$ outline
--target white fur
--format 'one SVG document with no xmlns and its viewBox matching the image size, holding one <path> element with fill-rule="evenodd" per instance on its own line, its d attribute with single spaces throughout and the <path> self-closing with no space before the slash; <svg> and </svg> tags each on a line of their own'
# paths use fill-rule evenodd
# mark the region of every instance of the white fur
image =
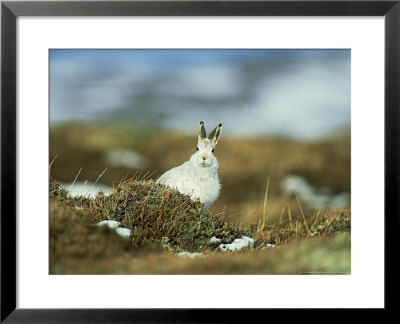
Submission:
<svg viewBox="0 0 400 324">
<path fill-rule="evenodd" d="M 207 208 L 218 198 L 221 187 L 218 176 L 218 162 L 212 150 L 214 149 L 219 138 L 220 130 L 218 136 L 211 139 L 202 137 L 199 134 L 198 146 L 197 144 L 198 150 L 191 156 L 190 160 L 179 166 L 173 168 L 163 174 L 157 181 L 157 182 L 176 189 L 182 193 L 188 195 L 194 200 L 199 199 L 202 204 Z M 221 126 L 218 126 L 221 130 Z"/>
</svg>

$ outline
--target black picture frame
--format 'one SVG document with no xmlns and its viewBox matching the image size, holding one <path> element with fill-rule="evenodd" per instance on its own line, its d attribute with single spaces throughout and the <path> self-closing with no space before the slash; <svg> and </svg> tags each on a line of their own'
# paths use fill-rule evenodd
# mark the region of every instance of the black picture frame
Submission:
<svg viewBox="0 0 400 324">
<path fill-rule="evenodd" d="M 264 310 L 238 310 L 216 309 L 212 310 L 164 309 L 100 309 L 16 309 L 16 162 L 16 39 L 17 35 L 16 20 L 18 16 L 384 16 L 385 22 L 385 213 L 385 309 L 391 309 L 395 302 L 389 298 L 398 280 L 393 268 L 389 266 L 393 238 L 398 237 L 400 224 L 399 165 L 400 148 L 399 144 L 400 114 L 400 0 L 388 1 L 337 1 L 329 0 L 293 1 L 264 0 L 259 1 L 78 1 L 1 1 L 1 8 L 1 318 L 1 322 L 10 323 L 80 323 L 99 322 L 103 323 L 154 322 L 218 322 L 235 321 L 245 312 L 252 312 L 251 317 L 264 314 L 253 314 Z"/>
</svg>

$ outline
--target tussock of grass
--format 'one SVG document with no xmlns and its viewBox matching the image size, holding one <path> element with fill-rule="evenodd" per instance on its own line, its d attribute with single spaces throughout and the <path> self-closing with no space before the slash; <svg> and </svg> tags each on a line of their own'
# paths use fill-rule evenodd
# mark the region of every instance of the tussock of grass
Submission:
<svg viewBox="0 0 400 324">
<path fill-rule="evenodd" d="M 60 202 L 66 206 L 80 208 L 90 216 L 93 224 L 105 220 L 115 220 L 120 222 L 120 227 L 129 228 L 132 232 L 132 242 L 138 245 L 149 243 L 164 247 L 171 251 L 197 251 L 208 248 L 208 241 L 211 237 L 215 236 L 221 239 L 223 243 L 229 243 L 239 236 L 245 234 L 250 235 L 239 225 L 234 225 L 224 220 L 223 215 L 216 215 L 203 208 L 201 204 L 192 200 L 187 196 L 182 194 L 175 190 L 170 189 L 151 180 L 139 180 L 129 179 L 116 185 L 111 195 L 107 196 L 100 193 L 94 198 L 78 197 L 72 198 L 68 196 L 68 192 L 60 187 L 53 181 L 50 185 L 50 197 Z"/>
<path fill-rule="evenodd" d="M 198 202 L 192 201 L 189 197 L 150 180 L 128 180 L 117 185 L 110 196 L 98 195 L 95 199 L 91 200 L 89 209 L 94 213 L 96 222 L 105 219 L 113 219 L 119 221 L 122 227 L 126 227 L 132 230 L 134 242 L 140 244 L 149 240 L 159 242 L 165 247 L 173 251 L 198 251 L 207 246 L 208 240 L 214 236 L 221 238 L 225 243 L 246 232 L 239 226 L 235 226 L 225 221 L 221 216 L 213 214 L 207 210 Z"/>
</svg>

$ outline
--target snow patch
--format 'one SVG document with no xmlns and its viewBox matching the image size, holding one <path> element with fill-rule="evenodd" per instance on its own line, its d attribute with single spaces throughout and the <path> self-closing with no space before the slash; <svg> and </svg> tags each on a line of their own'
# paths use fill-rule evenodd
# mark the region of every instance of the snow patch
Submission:
<svg viewBox="0 0 400 324">
<path fill-rule="evenodd" d="M 104 185 L 100 184 L 96 184 L 89 182 L 75 182 L 74 184 L 70 183 L 61 183 L 60 186 L 69 192 L 70 197 L 82 196 L 94 198 L 100 191 L 104 193 L 107 196 L 111 194 L 113 189 L 111 187 Z"/>
<path fill-rule="evenodd" d="M 131 230 L 127 228 L 119 228 L 119 222 L 114 220 L 104 220 L 94 225 L 99 226 L 106 226 L 110 229 L 115 231 L 116 234 L 122 237 L 127 238 L 131 235 Z"/>
<path fill-rule="evenodd" d="M 208 242 L 209 245 L 217 244 L 217 243 L 221 242 L 221 239 L 218 238 L 214 236 L 215 237 L 210 238 Z"/>
<path fill-rule="evenodd" d="M 188 258 L 192 259 L 198 257 L 203 257 L 205 256 L 201 253 L 195 252 L 194 253 L 188 252 L 181 252 L 177 254 L 180 257 L 184 258 Z"/>
<path fill-rule="evenodd" d="M 131 234 L 131 230 L 127 228 L 116 228 L 115 233 L 125 238 L 128 238 Z"/>
<path fill-rule="evenodd" d="M 308 205 L 313 208 L 329 207 L 334 208 L 342 208 L 350 205 L 350 193 L 346 192 L 342 192 L 336 195 L 332 194 L 329 188 L 322 188 L 316 189 L 306 181 L 303 177 L 295 175 L 288 175 L 282 180 L 281 185 L 281 189 L 285 192 L 291 194 L 297 194 L 302 201 Z"/>
<path fill-rule="evenodd" d="M 236 251 L 246 247 L 249 247 L 254 244 L 254 239 L 251 238 L 246 236 L 242 236 L 239 238 L 235 239 L 232 243 L 228 244 L 220 244 L 219 247 L 222 251 Z"/>
<path fill-rule="evenodd" d="M 114 229 L 118 228 L 120 223 L 118 221 L 112 220 L 106 220 L 102 221 L 96 224 L 96 226 L 108 226 L 108 228 L 113 229 Z"/>
</svg>

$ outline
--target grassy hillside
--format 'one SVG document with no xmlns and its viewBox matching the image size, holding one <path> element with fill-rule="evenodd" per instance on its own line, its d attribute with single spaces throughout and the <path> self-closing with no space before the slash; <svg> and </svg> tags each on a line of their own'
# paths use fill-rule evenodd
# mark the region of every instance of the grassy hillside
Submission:
<svg viewBox="0 0 400 324">
<path fill-rule="evenodd" d="M 350 273 L 350 210 L 327 210 L 323 213 L 317 213 L 308 221 L 251 228 L 231 223 L 221 214 L 215 214 L 201 208 L 200 204 L 174 190 L 168 189 L 149 180 L 135 180 L 131 179 L 118 184 L 112 194 L 107 197 L 100 193 L 95 198 L 72 197 L 54 181 L 50 181 L 50 273 L 55 274 L 77 273 L 84 274 L 206 274 L 217 273 L 221 274 L 238 273 L 248 274 L 263 273 L 284 273 L 288 274 L 309 273 Z M 220 243 L 229 243 L 243 234 L 255 238 L 253 245 L 236 252 L 224 252 L 217 248 Z M 122 238 L 107 227 L 93 226 L 98 222 L 107 219 L 118 220 L 122 226 L 130 229 L 132 234 L 131 238 Z M 183 259 L 175 254 L 183 251 L 200 252 L 204 255 L 193 260 Z M 215 236 L 222 240 L 217 245 L 208 243 L 209 239 Z M 277 245 L 272 250 L 267 243 Z"/>
</svg>

